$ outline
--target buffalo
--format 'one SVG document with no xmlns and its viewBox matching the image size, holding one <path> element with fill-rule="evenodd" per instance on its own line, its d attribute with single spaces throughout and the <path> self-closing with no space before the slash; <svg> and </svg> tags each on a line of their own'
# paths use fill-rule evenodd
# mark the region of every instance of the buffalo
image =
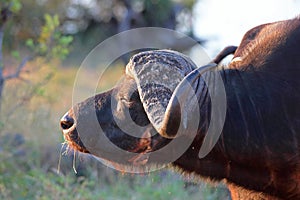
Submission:
<svg viewBox="0 0 300 200">
<path fill-rule="evenodd" d="M 133 56 L 127 65 L 125 75 L 115 87 L 110 90 L 90 98 L 72 107 L 63 117 L 60 122 L 64 136 L 70 147 L 78 151 L 91 154 L 102 159 L 120 169 L 167 165 L 179 170 L 185 174 L 189 174 L 214 181 L 225 181 L 233 199 L 300 199 L 300 17 L 293 19 L 260 25 L 248 31 L 244 36 L 239 46 L 227 48 L 209 64 L 198 68 L 191 59 L 180 53 L 169 50 L 146 51 Z M 232 53 L 233 59 L 226 65 L 219 64 L 224 57 Z"/>
</svg>

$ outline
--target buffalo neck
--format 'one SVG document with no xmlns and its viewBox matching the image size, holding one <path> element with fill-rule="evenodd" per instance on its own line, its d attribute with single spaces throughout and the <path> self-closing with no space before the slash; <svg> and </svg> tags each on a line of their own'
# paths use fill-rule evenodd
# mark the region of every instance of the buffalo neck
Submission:
<svg viewBox="0 0 300 200">
<path fill-rule="evenodd" d="M 198 153 L 210 121 L 211 102 L 208 93 L 207 85 L 203 84 L 201 78 L 197 83 L 196 89 L 199 100 L 201 119 L 199 126 L 198 134 L 190 148 L 178 160 L 174 162 L 174 165 L 208 178 L 215 180 L 220 180 L 224 179 L 247 188 L 272 194 L 273 192 L 291 186 L 282 186 L 288 181 L 294 182 L 289 179 L 293 174 L 286 170 L 287 166 L 292 170 L 297 170 L 297 164 L 290 161 L 293 155 L 298 154 L 299 149 L 295 130 L 299 131 L 299 127 L 291 127 L 291 120 L 298 119 L 299 109 L 292 107 L 298 104 L 293 98 L 287 96 L 291 91 L 280 93 L 284 86 L 280 79 L 263 72 L 253 71 L 241 71 L 234 69 L 224 69 L 219 71 L 223 79 L 226 92 L 227 106 L 226 116 L 223 130 L 217 143 L 209 154 L 203 159 L 198 158 Z M 283 110 L 285 113 L 278 113 L 278 110 Z M 213 76 L 214 72 L 209 75 Z"/>
</svg>

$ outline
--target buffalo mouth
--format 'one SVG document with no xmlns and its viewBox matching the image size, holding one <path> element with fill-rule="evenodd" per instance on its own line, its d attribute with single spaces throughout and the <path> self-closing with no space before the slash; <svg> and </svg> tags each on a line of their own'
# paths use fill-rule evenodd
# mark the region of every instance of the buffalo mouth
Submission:
<svg viewBox="0 0 300 200">
<path fill-rule="evenodd" d="M 72 150 L 84 153 L 90 153 L 84 145 L 80 138 L 76 129 L 72 129 L 74 130 L 66 130 L 68 131 L 63 130 L 63 134 L 65 141 L 70 149 L 72 149 Z"/>
<path fill-rule="evenodd" d="M 128 152 L 135 153 L 133 156 L 126 158 L 127 163 L 122 163 L 106 157 L 107 156 L 100 156 L 96 155 L 97 158 L 111 165 L 116 169 L 120 169 L 120 170 L 124 169 L 124 166 L 132 165 L 133 166 L 142 166 L 148 164 L 150 154 L 166 145 L 170 141 L 158 135 L 151 136 L 149 132 L 145 132 L 141 138 L 132 138 L 131 145 L 126 148 L 122 147 L 122 149 Z M 92 150 L 88 150 L 85 146 L 80 137 L 76 128 L 65 130 L 63 130 L 64 139 L 69 148 L 77 152 L 85 153 L 93 155 Z M 114 144 L 117 145 L 119 144 Z"/>
</svg>

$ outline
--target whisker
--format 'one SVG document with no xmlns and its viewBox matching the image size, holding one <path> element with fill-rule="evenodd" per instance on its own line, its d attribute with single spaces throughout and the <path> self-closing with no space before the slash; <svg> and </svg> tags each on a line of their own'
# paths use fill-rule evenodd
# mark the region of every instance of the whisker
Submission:
<svg viewBox="0 0 300 200">
<path fill-rule="evenodd" d="M 66 148 L 66 149 L 63 153 L 63 155 L 67 155 L 70 151 L 70 146 L 69 144 Z"/>
<path fill-rule="evenodd" d="M 76 152 L 74 149 L 73 153 L 74 151 L 73 156 L 73 169 L 76 174 L 77 174 L 76 165 Z"/>
<path fill-rule="evenodd" d="M 66 140 L 64 143 L 63 141 L 59 154 L 60 154 L 59 157 L 57 169 L 57 174 L 60 174 L 61 161 L 63 153 L 62 154 L 63 149 L 67 143 Z"/>
</svg>

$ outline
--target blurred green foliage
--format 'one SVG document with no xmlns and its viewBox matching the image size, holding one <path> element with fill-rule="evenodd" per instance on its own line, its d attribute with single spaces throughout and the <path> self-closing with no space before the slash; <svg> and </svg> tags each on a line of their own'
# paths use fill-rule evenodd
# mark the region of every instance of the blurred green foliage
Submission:
<svg viewBox="0 0 300 200">
<path fill-rule="evenodd" d="M 72 103 L 72 88 L 77 68 L 60 68 L 48 84 L 37 88 L 34 96 L 26 105 L 13 109 L 18 98 L 27 93 L 29 85 L 19 80 L 8 82 L 2 114 L 9 118 L 4 121 L 4 127 L 0 133 L 0 199 L 11 200 L 19 199 L 74 200 L 164 200 L 179 200 L 184 199 L 197 200 L 201 199 L 208 200 L 228 199 L 228 192 L 224 185 L 213 186 L 202 183 L 194 184 L 180 175 L 167 170 L 161 170 L 144 175 L 134 174 L 121 174 L 93 160 L 89 160 L 82 155 L 77 158 L 76 166 L 77 174 L 72 170 L 72 153 L 62 157 L 60 168 L 61 174 L 56 174 L 60 154 L 59 150 L 63 139 L 58 124 L 59 119 L 69 108 Z M 103 80 L 99 86 L 102 91 L 109 88 L 119 79 L 123 66 L 119 66 L 119 72 L 114 68 L 106 72 Z M 12 135 L 16 133 L 21 133 L 26 141 L 21 145 L 2 139 L 5 133 Z M 92 71 L 86 71 L 84 75 L 90 78 L 83 87 L 83 93 L 85 88 L 94 88 L 98 78 L 91 75 Z M 49 70 L 49 66 L 44 66 L 41 70 L 27 74 L 37 79 L 45 79 L 43 70 Z M 19 87 L 14 88 L 17 82 Z"/>
<path fill-rule="evenodd" d="M 112 170 L 106 171 L 112 176 L 110 182 L 105 179 L 104 175 L 96 176 L 95 171 L 103 169 L 103 166 L 93 167 L 88 167 L 84 168 L 85 174 L 77 177 L 71 169 L 65 174 L 57 174 L 54 169 L 49 171 L 45 169 L 43 165 L 40 164 L 41 154 L 37 154 L 35 149 L 27 150 L 27 155 L 16 160 L 14 156 L 8 152 L 0 151 L 0 199 L 11 200 L 21 199 L 42 200 L 116 200 L 179 200 L 186 199 L 195 200 L 204 199 L 206 200 L 229 199 L 228 195 L 224 186 L 212 187 L 205 184 L 199 185 L 186 183 L 180 176 L 166 171 L 158 171 L 143 175 L 134 174 L 115 174 Z M 91 164 L 89 161 L 85 165 Z"/>
<path fill-rule="evenodd" d="M 73 44 L 68 61 L 75 61 L 71 64 L 79 64 L 92 48 L 107 38 L 119 32 L 134 28 L 151 26 L 162 27 L 177 30 L 194 38 L 192 22 L 193 15 L 193 6 L 197 0 L 90 0 L 86 1 L 74 0 L 67 0 L 63 1 L 55 0 L 23 0 L 21 1 L 15 0 L 20 3 L 23 8 L 19 10 L 6 25 L 4 44 L 6 51 L 11 51 L 17 48 L 21 48 L 23 44 L 29 44 L 25 41 L 29 38 L 35 38 L 39 37 L 40 31 L 45 23 L 44 14 L 47 13 L 52 16 L 57 15 L 60 20 L 60 24 L 59 31 L 66 35 L 72 35 L 74 39 Z"/>
<path fill-rule="evenodd" d="M 52 16 L 48 14 L 44 15 L 45 24 L 41 27 L 41 31 L 39 36 L 36 40 L 32 38 L 27 39 L 26 42 L 26 46 L 30 48 L 34 53 L 35 55 L 44 56 L 48 58 L 49 59 L 53 58 L 58 59 L 65 59 L 66 57 L 69 53 L 69 46 L 73 40 L 73 36 L 68 36 L 62 35 L 62 34 L 58 29 L 60 24 L 58 15 L 54 15 Z"/>
<path fill-rule="evenodd" d="M 0 8 L 2 11 L 4 7 L 5 8 L 13 13 L 15 13 L 19 12 L 22 7 L 22 5 L 20 1 L 21 0 L 2 0 L 0 1 L 1 5 L 0 3 Z"/>
<path fill-rule="evenodd" d="M 215 187 L 203 183 L 197 184 L 188 183 L 179 175 L 164 170 L 145 175 L 118 174 L 97 163 L 87 161 L 76 164 L 85 167 L 78 170 L 82 173 L 77 175 L 72 170 L 72 161 L 67 156 L 63 157 L 62 171 L 60 174 L 56 173 L 59 154 L 57 148 L 62 140 L 58 126 L 59 117 L 70 107 L 74 79 L 76 72 L 76 68 L 56 68 L 57 61 L 65 58 L 70 53 L 75 57 L 88 51 L 99 42 L 116 33 L 124 30 L 124 25 L 128 11 L 133 12 L 128 25 L 125 29 L 146 26 L 157 26 L 180 30 L 186 30 L 186 34 L 192 32 L 190 24 L 180 18 L 181 14 L 190 17 L 195 0 L 91 0 L 87 1 L 71 0 L 62 1 L 58 0 L 0 0 L 0 9 L 1 13 L 0 26 L 5 22 L 4 39 L 4 56 L 11 56 L 12 60 L 8 66 L 15 69 L 24 55 L 31 55 L 37 59 L 30 62 L 19 78 L 9 81 L 6 85 L 4 92 L 4 105 L 1 111 L 0 130 L 0 199 L 13 200 L 33 199 L 44 200 L 60 199 L 81 200 L 135 200 L 196 199 L 229 199 L 227 189 L 222 185 Z M 6 142 L 1 136 L 6 134 L 11 135 L 18 132 L 26 139 L 23 145 Z M 106 89 L 112 85 L 112 79 L 121 75 L 116 70 L 107 75 L 100 85 Z M 94 87 L 95 80 L 89 80 L 86 87 Z M 75 45 L 70 49 L 71 43 Z M 92 77 L 90 73 L 86 77 Z"/>
<path fill-rule="evenodd" d="M 7 46 L 1 44 L 6 42 L 5 38 L 15 38 L 15 35 L 9 35 L 7 31 L 12 28 L 8 25 L 16 23 L 13 17 L 19 15 L 24 8 L 22 3 L 18 0 L 1 0 L 0 9 L 0 80 L 0 108 L 1 106 L 3 97 L 2 95 L 5 85 L 8 80 L 20 78 L 25 67 L 28 63 L 30 61 L 38 60 L 40 66 L 52 60 L 58 61 L 66 58 L 69 53 L 69 49 L 70 45 L 73 40 L 72 36 L 63 35 L 60 29 L 60 22 L 58 14 L 51 15 L 49 14 L 44 14 L 43 23 L 40 28 L 38 33 L 35 37 L 27 38 L 25 42 L 26 45 L 19 45 L 24 47 L 25 46 L 29 48 L 26 52 L 27 56 L 20 56 L 21 54 L 18 48 L 11 49 L 11 56 L 19 62 L 16 67 L 4 64 L 4 54 Z M 53 72 L 49 72 L 41 82 L 33 84 L 29 81 L 27 82 L 32 84 L 32 89 L 27 92 L 22 99 L 31 99 L 35 95 L 41 94 L 41 90 L 37 90 L 37 88 L 49 81 L 53 74 Z M 5 75 L 5 71 L 11 71 L 15 71 Z M 32 27 L 36 24 L 32 23 L 30 27 Z M 28 94 L 32 95 L 28 96 Z"/>
</svg>

